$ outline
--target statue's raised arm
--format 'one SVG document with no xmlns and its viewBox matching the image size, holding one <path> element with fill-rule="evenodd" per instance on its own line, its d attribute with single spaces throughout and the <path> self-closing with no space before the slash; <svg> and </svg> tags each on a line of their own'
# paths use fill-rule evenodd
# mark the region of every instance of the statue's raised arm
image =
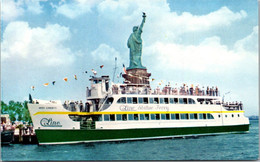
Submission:
<svg viewBox="0 0 260 162">
<path fill-rule="evenodd" d="M 146 16 L 145 12 L 143 12 L 143 16 L 142 14 L 143 19 L 141 24 L 139 28 L 139 29 L 142 33 L 143 26 L 145 22 Z"/>
</svg>

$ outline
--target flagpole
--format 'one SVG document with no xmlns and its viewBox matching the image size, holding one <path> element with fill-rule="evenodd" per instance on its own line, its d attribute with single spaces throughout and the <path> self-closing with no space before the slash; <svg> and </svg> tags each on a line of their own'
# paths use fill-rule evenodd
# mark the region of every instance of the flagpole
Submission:
<svg viewBox="0 0 260 162">
<path fill-rule="evenodd" d="M 115 66 L 113 70 L 114 70 L 113 77 L 112 81 L 113 80 L 114 83 L 115 72 L 116 74 L 116 69 L 118 68 L 117 65 L 117 57 L 115 57 Z"/>
</svg>

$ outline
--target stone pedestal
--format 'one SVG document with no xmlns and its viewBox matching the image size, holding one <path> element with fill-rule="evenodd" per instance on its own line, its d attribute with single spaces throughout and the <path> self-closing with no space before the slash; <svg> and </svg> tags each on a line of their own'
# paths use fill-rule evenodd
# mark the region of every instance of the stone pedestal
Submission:
<svg viewBox="0 0 260 162">
<path fill-rule="evenodd" d="M 142 85 L 142 84 L 150 86 L 149 85 L 149 78 L 151 75 L 151 73 L 149 73 L 148 74 L 147 69 L 130 69 L 125 71 L 127 71 L 127 74 L 123 74 L 123 76 L 125 80 L 124 82 L 127 84 L 138 84 Z"/>
</svg>

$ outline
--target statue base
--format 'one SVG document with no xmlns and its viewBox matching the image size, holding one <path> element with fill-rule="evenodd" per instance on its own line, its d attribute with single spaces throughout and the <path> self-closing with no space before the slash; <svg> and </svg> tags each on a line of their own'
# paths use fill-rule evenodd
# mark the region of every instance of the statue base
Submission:
<svg viewBox="0 0 260 162">
<path fill-rule="evenodd" d="M 151 73 L 149 73 L 148 74 L 147 69 L 142 69 L 136 68 L 138 69 L 127 69 L 127 74 L 124 74 L 122 75 L 125 80 L 124 83 L 129 84 L 138 84 L 142 85 L 142 84 L 150 86 L 148 85 L 150 85 L 149 78 L 151 75 Z"/>
</svg>

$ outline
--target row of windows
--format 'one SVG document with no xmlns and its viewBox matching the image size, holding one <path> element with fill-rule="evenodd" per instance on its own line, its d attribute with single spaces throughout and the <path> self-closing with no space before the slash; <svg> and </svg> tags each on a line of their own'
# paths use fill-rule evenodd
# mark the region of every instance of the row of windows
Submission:
<svg viewBox="0 0 260 162">
<path fill-rule="evenodd" d="M 149 104 L 167 104 L 195 104 L 195 101 L 193 99 L 189 98 L 167 98 L 151 97 L 122 97 L 118 99 L 117 103 L 124 104 Z"/>
<path fill-rule="evenodd" d="M 199 114 L 196 113 L 192 114 L 184 113 L 180 113 L 182 114 L 116 114 L 104 115 L 104 121 L 113 121 L 118 120 L 116 121 L 139 120 L 187 120 L 208 119 L 214 119 L 214 118 L 211 114 L 207 113 Z"/>
</svg>

